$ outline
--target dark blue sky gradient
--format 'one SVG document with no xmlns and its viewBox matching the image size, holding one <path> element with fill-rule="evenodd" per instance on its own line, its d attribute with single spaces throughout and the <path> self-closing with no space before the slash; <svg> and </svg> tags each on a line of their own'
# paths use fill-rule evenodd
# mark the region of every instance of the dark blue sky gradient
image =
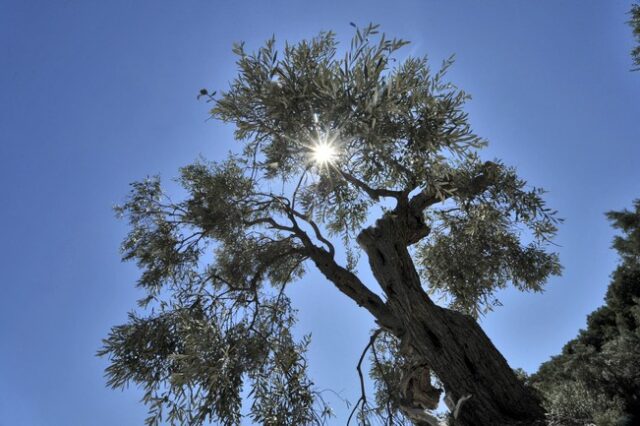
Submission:
<svg viewBox="0 0 640 426">
<path fill-rule="evenodd" d="M 376 21 L 388 35 L 412 40 L 406 54 L 429 55 L 435 68 L 453 52 L 458 58 L 448 78 L 474 96 L 467 108 L 476 131 L 491 142 L 483 157 L 498 157 L 517 168 L 532 185 L 548 188 L 548 203 L 566 219 L 557 240 L 565 275 L 550 281 L 546 293 L 533 295 L 507 291 L 500 296 L 505 305 L 483 319 L 482 325 L 512 365 L 532 372 L 584 326 L 586 315 L 600 305 L 617 258 L 609 248 L 613 234 L 602 213 L 626 207 L 640 195 L 640 73 L 630 73 L 632 37 L 626 22 L 630 1 L 324 1 L 57 1 L 1 0 L 0 7 L 0 181 L 2 185 L 2 289 L 0 305 L 0 426 L 141 425 L 146 412 L 135 389 L 119 392 L 106 389 L 102 375 L 107 362 L 94 356 L 110 326 L 124 322 L 139 293 L 133 286 L 138 274 L 133 264 L 120 264 L 118 248 L 127 226 L 115 219 L 110 206 L 123 200 L 131 181 L 158 173 L 168 180 L 183 166 L 200 156 L 217 160 L 235 147 L 230 129 L 207 119 L 207 104 L 195 100 L 199 88 L 224 89 L 236 73 L 231 42 L 244 40 L 251 50 L 274 33 L 279 41 L 309 38 L 321 30 L 334 29 L 342 41 L 351 37 L 350 20 L 362 25 Z M 299 334 L 313 332 L 310 360 L 311 372 L 319 388 L 330 388 L 354 402 L 359 395 L 355 365 L 373 324 L 367 314 L 342 296 L 314 272 L 292 287 L 292 296 L 300 311 Z M 335 424 L 344 424 L 344 407 L 329 395 L 340 415 Z"/>
</svg>

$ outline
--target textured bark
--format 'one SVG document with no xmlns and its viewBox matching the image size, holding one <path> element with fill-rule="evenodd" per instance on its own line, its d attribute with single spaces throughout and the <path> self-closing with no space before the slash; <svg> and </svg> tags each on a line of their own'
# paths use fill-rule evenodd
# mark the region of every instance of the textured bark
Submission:
<svg viewBox="0 0 640 426">
<path fill-rule="evenodd" d="M 358 242 L 367 254 L 373 274 L 386 295 L 386 302 L 364 285 L 357 276 L 336 263 L 332 253 L 316 246 L 301 232 L 308 254 L 322 273 L 343 293 L 370 312 L 381 326 L 401 340 L 401 351 L 410 352 L 433 371 L 444 385 L 447 396 L 453 403 L 451 408 L 458 416 L 451 423 L 460 426 L 544 425 L 544 413 L 539 400 L 524 387 L 504 358 L 472 317 L 436 305 L 424 291 L 414 264 L 407 247 L 426 237 L 430 231 L 424 220 L 424 209 L 444 200 L 429 187 L 410 199 L 408 191 L 383 193 L 360 183 L 362 189 L 374 198 L 381 196 L 391 196 L 399 202 L 396 208 L 387 213 L 372 226 L 363 230 L 358 237 Z M 456 189 L 456 193 L 471 197 L 482 192 L 495 183 L 497 166 L 490 161 L 483 165 L 482 172 L 463 188 L 457 187 L 455 175 L 449 184 L 441 182 L 441 189 Z M 424 405 L 419 403 L 429 395 L 414 396 L 415 408 L 409 407 L 404 410 L 420 412 Z M 417 426 L 426 426 L 432 422 L 416 421 Z M 456 410 L 456 402 L 464 401 Z"/>
<path fill-rule="evenodd" d="M 358 236 L 358 241 L 367 254 L 374 275 L 387 297 L 386 305 L 398 322 L 402 331 L 401 335 L 397 335 L 403 346 L 409 347 L 429 365 L 445 386 L 446 393 L 455 401 L 467 395 L 471 395 L 459 412 L 455 425 L 525 425 L 542 424 L 544 413 L 537 398 L 528 391 L 515 375 L 503 357 L 473 318 L 435 305 L 424 291 L 407 246 L 417 240 L 416 235 L 425 235 L 424 223 L 416 218 L 409 208 L 399 208 L 376 222 L 375 226 L 366 229 Z"/>
</svg>

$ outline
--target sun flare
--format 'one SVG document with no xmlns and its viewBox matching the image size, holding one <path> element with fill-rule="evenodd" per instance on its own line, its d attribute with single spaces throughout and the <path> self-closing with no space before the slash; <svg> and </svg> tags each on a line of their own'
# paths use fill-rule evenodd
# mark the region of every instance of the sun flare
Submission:
<svg viewBox="0 0 640 426">
<path fill-rule="evenodd" d="M 330 142 L 326 141 L 322 141 L 317 143 L 311 147 L 311 152 L 312 160 L 316 163 L 321 166 L 325 166 L 331 164 L 335 162 L 337 158 L 337 151 L 335 146 Z"/>
</svg>

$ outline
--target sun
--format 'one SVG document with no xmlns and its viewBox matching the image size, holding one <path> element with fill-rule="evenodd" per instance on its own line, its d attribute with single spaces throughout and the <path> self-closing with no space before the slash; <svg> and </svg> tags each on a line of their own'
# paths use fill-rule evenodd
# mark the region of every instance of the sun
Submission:
<svg viewBox="0 0 640 426">
<path fill-rule="evenodd" d="M 311 147 L 311 157 L 313 161 L 317 164 L 321 166 L 326 166 L 332 164 L 337 160 L 338 154 L 337 150 L 333 143 L 326 141 L 320 141 L 315 144 Z"/>
</svg>

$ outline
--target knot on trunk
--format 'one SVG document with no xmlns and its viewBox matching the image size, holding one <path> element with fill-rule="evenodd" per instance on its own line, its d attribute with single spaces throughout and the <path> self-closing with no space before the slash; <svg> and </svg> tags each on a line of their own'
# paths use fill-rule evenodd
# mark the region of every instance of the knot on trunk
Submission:
<svg viewBox="0 0 640 426">
<path fill-rule="evenodd" d="M 401 392 L 401 404 L 404 406 L 424 410 L 433 410 L 438 406 L 442 389 L 433 386 L 431 380 L 431 371 L 427 364 L 411 364 L 403 368 L 401 384 L 400 388 Z"/>
<path fill-rule="evenodd" d="M 405 241 L 407 245 L 411 245 L 417 243 L 425 237 L 430 233 L 431 229 L 425 222 L 423 212 L 421 211 L 415 212 L 409 211 L 407 214 L 407 233 Z"/>
<path fill-rule="evenodd" d="M 402 368 L 402 377 L 400 385 L 400 407 L 405 415 L 417 425 L 439 426 L 438 418 L 430 414 L 429 410 L 433 410 L 437 408 L 442 390 L 433 386 L 431 382 L 431 371 L 427 364 L 414 362 L 406 365 Z"/>
</svg>

